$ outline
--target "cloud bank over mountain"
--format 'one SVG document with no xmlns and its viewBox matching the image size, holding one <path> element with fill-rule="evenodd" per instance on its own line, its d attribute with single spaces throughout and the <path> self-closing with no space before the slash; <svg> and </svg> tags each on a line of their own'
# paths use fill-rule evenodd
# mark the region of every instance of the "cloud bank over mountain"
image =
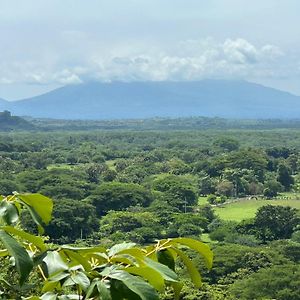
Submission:
<svg viewBox="0 0 300 300">
<path fill-rule="evenodd" d="M 92 0 L 88 1 L 30 0 L 25 1 L 11 0 L 2 0 L 1 4 L 0 17 L 0 97 L 14 99 L 35 95 L 60 86 L 96 80 L 103 82 L 118 80 L 126 81 L 193 80 L 209 78 L 244 79 L 289 91 L 300 95 L 300 26 L 298 13 L 300 9 L 300 2 L 295 0 L 255 0 L 251 1 L 241 0 L 184 1 L 176 0 L 116 0 L 104 1 Z"/>
<path fill-rule="evenodd" d="M 110 50 L 93 48 L 84 50 L 85 55 L 71 58 L 66 54 L 56 59 L 53 53 L 53 59 L 35 59 L 31 61 L 2 62 L 0 72 L 0 83 L 6 83 L 23 82 L 31 84 L 45 84 L 52 83 L 64 85 L 81 83 L 92 80 L 97 80 L 105 82 L 118 80 L 125 81 L 150 80 L 154 81 L 167 80 L 197 80 L 205 78 L 232 78 L 241 79 L 268 76 L 284 76 L 284 70 L 277 65 L 284 67 L 284 53 L 278 46 L 267 44 L 260 47 L 256 46 L 244 39 L 227 39 L 221 43 L 211 38 L 206 39 L 181 41 L 171 47 L 164 47 L 140 45 L 129 45 L 124 48 L 121 44 Z M 83 45 L 87 43 L 89 37 L 79 32 L 63 33 L 72 36 L 77 35 L 77 40 L 81 37 Z M 68 45 L 65 49 L 69 49 L 72 45 Z"/>
</svg>

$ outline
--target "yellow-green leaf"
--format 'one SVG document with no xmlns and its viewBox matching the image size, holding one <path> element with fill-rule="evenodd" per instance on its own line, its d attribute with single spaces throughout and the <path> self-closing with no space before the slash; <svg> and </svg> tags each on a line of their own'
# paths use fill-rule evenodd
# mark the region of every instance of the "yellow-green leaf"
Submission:
<svg viewBox="0 0 300 300">
<path fill-rule="evenodd" d="M 124 270 L 128 272 L 131 274 L 140 276 L 147 280 L 157 291 L 162 292 L 164 288 L 165 284 L 164 283 L 164 279 L 161 274 L 152 268 L 145 266 L 143 267 L 129 267 Z"/>
<path fill-rule="evenodd" d="M 155 270 L 155 271 L 160 273 L 165 280 L 170 281 L 178 281 L 178 277 L 176 273 L 168 267 L 164 265 L 149 258 L 145 258 L 145 260 L 144 261 L 147 266 Z"/>
<path fill-rule="evenodd" d="M 30 243 L 34 244 L 34 245 L 42 251 L 46 251 L 47 249 L 46 245 L 45 245 L 43 240 L 41 237 L 35 236 L 31 234 L 27 233 L 22 230 L 20 230 L 10 226 L 4 226 L 3 229 L 4 230 L 9 233 L 15 235 L 16 235 Z"/>
<path fill-rule="evenodd" d="M 177 244 L 183 245 L 188 247 L 196 251 L 204 257 L 206 264 L 207 268 L 211 269 L 212 268 L 213 258 L 213 253 L 210 248 L 209 246 L 204 243 L 193 239 L 187 238 L 175 238 L 171 240 L 171 243 L 172 245 Z"/>
<path fill-rule="evenodd" d="M 195 287 L 199 288 L 201 285 L 202 284 L 201 277 L 197 269 L 194 265 L 192 261 L 190 259 L 184 252 L 177 248 L 173 248 L 173 249 L 178 255 L 180 257 L 187 268 L 189 274 L 193 283 L 194 283 Z"/>
<path fill-rule="evenodd" d="M 49 198 L 40 194 L 18 194 L 17 197 L 22 202 L 26 205 L 35 222 L 40 226 L 46 225 L 50 222 L 53 208 L 53 201 Z"/>
<path fill-rule="evenodd" d="M 51 292 L 55 290 L 56 288 L 60 288 L 61 286 L 60 282 L 56 281 L 48 281 L 44 283 L 42 290 L 43 293 L 47 292 Z"/>
</svg>

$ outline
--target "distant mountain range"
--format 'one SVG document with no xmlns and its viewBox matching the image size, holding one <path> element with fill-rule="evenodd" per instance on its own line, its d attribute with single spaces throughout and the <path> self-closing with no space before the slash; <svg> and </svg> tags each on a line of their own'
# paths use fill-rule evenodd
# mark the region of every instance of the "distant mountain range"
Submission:
<svg viewBox="0 0 300 300">
<path fill-rule="evenodd" d="M 258 119 L 279 118 L 300 118 L 300 97 L 292 94 L 245 81 L 215 80 L 201 80 L 203 81 L 185 82 L 123 82 L 101 83 L 95 82 L 66 86 L 36 97 L 10 102 L 0 99 L 0 111 L 9 110 L 15 115 L 29 116 L 43 118 L 72 119 L 129 119 L 159 117 L 178 117 L 199 116 L 233 118 L 254 118 Z"/>
</svg>

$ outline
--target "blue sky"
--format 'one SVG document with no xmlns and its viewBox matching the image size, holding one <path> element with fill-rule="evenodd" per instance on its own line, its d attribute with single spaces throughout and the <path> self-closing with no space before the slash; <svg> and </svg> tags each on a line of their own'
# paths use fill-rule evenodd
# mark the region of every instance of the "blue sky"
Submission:
<svg viewBox="0 0 300 300">
<path fill-rule="evenodd" d="M 122 80 L 126 81 L 145 80 L 199 80 L 206 78 L 245 79 L 291 92 L 300 95 L 300 20 L 299 16 L 300 0 L 180 0 L 62 0 L 0 0 L 0 97 L 10 100 L 36 95 L 66 84 L 75 84 L 92 80 L 105 81 Z"/>
</svg>

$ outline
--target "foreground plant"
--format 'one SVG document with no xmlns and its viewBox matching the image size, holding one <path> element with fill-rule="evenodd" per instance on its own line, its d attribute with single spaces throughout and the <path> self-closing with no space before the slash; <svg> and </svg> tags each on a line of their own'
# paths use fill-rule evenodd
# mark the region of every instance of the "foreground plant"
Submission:
<svg viewBox="0 0 300 300">
<path fill-rule="evenodd" d="M 72 247 L 67 245 L 52 247 L 40 236 L 36 236 L 23 231 L 19 226 L 19 218 L 23 208 L 29 210 L 31 217 L 38 227 L 39 234 L 43 234 L 43 227 L 50 222 L 53 206 L 52 200 L 40 194 L 16 194 L 5 197 L 0 197 L 0 236 L 4 249 L 0 251 L 1 256 L 13 258 L 14 264 L 19 276 L 19 286 L 12 286 L 7 280 L 1 283 L 7 286 L 20 291 L 26 288 L 26 283 L 31 273 L 38 273 L 42 281 L 41 296 L 32 296 L 23 299 L 40 300 L 71 299 L 100 299 L 104 300 L 127 299 L 155 300 L 159 298 L 159 293 L 171 288 L 174 293 L 174 299 L 178 299 L 183 285 L 180 281 L 175 271 L 175 261 L 179 258 L 187 268 L 192 281 L 197 288 L 201 285 L 201 276 L 183 249 L 191 249 L 202 255 L 208 268 L 212 267 L 213 254 L 207 245 L 194 239 L 184 238 L 179 238 L 159 240 L 155 245 L 140 247 L 133 243 L 125 243 L 117 244 L 108 249 L 100 246 L 90 247 Z"/>
</svg>

